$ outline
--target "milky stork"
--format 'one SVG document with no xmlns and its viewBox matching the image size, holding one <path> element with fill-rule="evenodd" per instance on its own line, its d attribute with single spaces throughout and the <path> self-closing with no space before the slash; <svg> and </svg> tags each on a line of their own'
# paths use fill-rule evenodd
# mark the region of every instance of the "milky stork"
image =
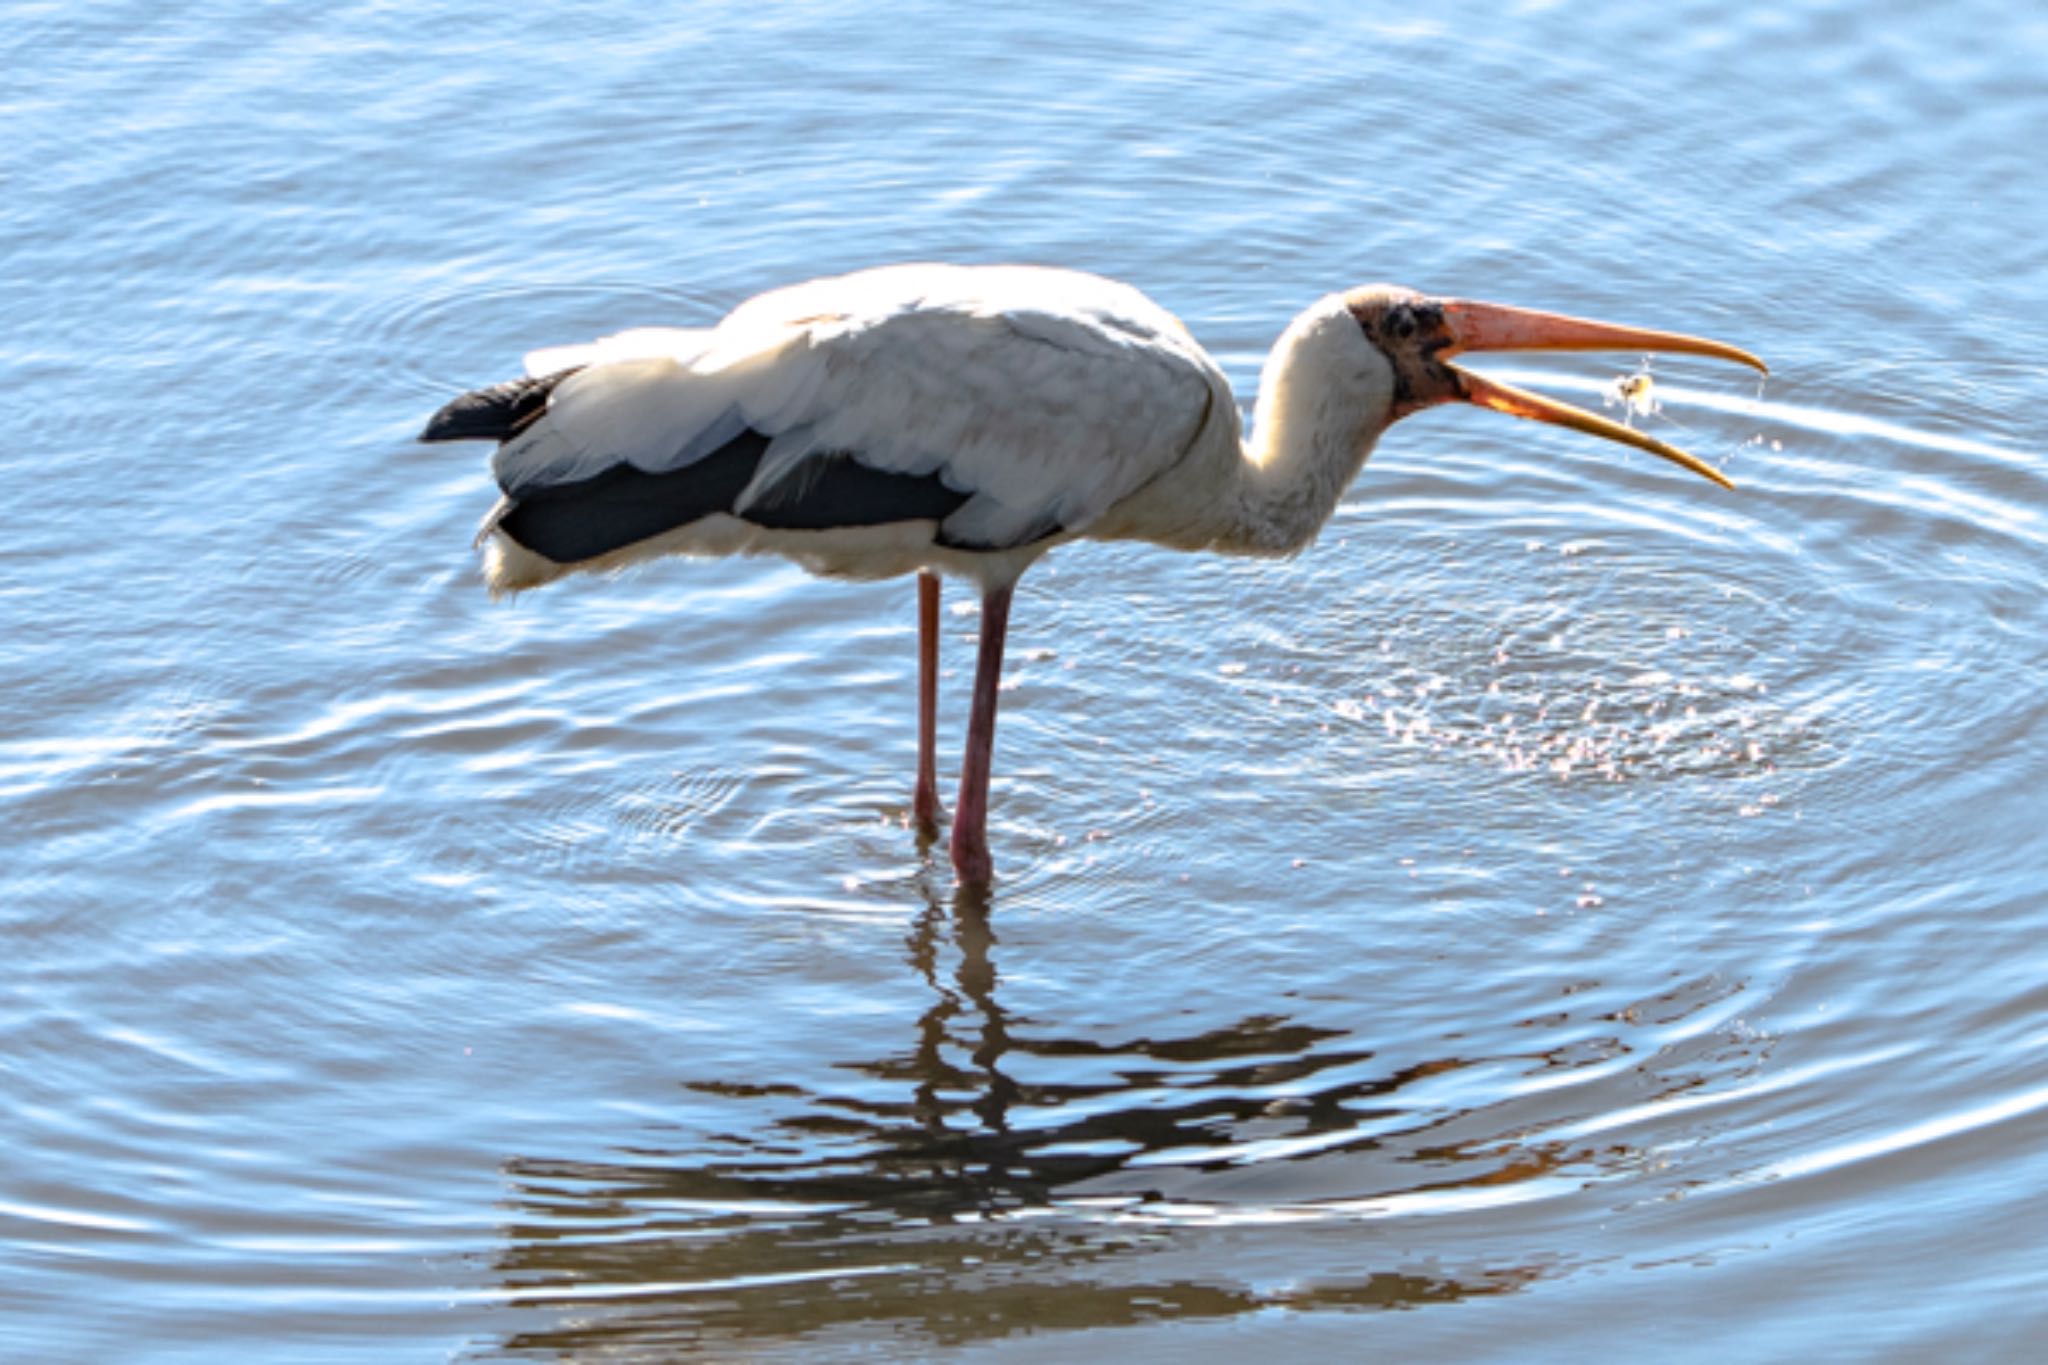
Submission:
<svg viewBox="0 0 2048 1365">
<path fill-rule="evenodd" d="M 497 439 L 492 471 L 503 494 L 478 533 L 494 595 L 666 555 L 782 554 L 818 574 L 863 580 L 919 573 L 919 739 L 913 817 L 930 830 L 941 816 L 934 771 L 939 574 L 969 579 L 982 593 L 978 663 L 949 851 L 961 882 L 985 885 L 993 875 L 985 828 L 998 687 L 1013 585 L 1034 560 L 1071 539 L 1136 540 L 1176 549 L 1274 557 L 1311 543 L 1388 425 L 1428 406 L 1457 401 L 1575 429 L 1649 451 L 1727 487 L 1719 471 L 1643 432 L 1449 364 L 1458 353 L 1515 350 L 1682 351 L 1766 368 L 1749 352 L 1718 342 L 1374 285 L 1325 296 L 1292 321 L 1266 360 L 1248 441 L 1227 377 L 1175 317 L 1130 285 L 1051 268 L 903 265 L 815 280 L 755 296 L 710 329 L 642 329 L 527 356 L 527 376 L 459 396 L 431 418 L 421 440 Z"/>
</svg>

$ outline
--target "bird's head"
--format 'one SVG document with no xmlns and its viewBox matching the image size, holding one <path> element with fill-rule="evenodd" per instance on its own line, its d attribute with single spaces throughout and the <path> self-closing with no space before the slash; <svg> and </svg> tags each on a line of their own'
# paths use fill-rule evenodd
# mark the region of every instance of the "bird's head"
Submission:
<svg viewBox="0 0 2048 1365">
<path fill-rule="evenodd" d="M 1756 356 L 1731 345 L 1677 333 L 1632 328 L 1560 315 L 1461 299 L 1438 299 L 1391 285 L 1369 285 L 1342 295 L 1345 309 L 1392 370 L 1393 392 L 1386 419 L 1388 423 L 1440 403 L 1465 402 L 1516 416 L 1563 426 L 1632 446 L 1663 457 L 1727 488 L 1733 485 L 1721 473 L 1685 451 L 1622 424 L 1453 365 L 1451 359 L 1464 352 L 1597 350 L 1688 353 L 1734 361 L 1767 373 L 1767 367 Z"/>
</svg>

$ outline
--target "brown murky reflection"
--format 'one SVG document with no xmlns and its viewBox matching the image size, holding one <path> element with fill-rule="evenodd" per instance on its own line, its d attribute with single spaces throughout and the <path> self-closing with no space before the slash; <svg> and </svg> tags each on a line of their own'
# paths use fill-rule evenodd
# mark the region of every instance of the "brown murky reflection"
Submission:
<svg viewBox="0 0 2048 1365">
<path fill-rule="evenodd" d="M 1119 1274 L 1112 1283 L 1085 1279 L 1090 1264 L 1128 1255 L 1130 1249 L 1087 1245 L 1080 1237 L 1038 1234 L 1008 1237 L 1003 1261 L 991 1261 L 988 1242 L 921 1247 L 917 1265 L 847 1257 L 832 1274 L 777 1282 L 764 1267 L 756 1284 L 728 1282 L 649 1292 L 632 1302 L 559 1301 L 541 1293 L 526 1302 L 556 1306 L 560 1315 L 547 1327 L 508 1335 L 498 1348 L 507 1354 L 625 1353 L 637 1358 L 775 1342 L 790 1345 L 887 1341 L 899 1347 L 949 1347 L 1025 1333 L 1078 1332 L 1172 1320 L 1222 1319 L 1271 1309 L 1361 1311 L 1408 1308 L 1513 1292 L 1544 1273 L 1538 1266 L 1476 1271 L 1464 1276 L 1395 1272 L 1266 1291 L 1192 1278 L 1149 1280 Z M 813 1232 L 839 1248 L 859 1231 L 825 1222 Z M 681 1256 L 668 1270 L 685 1275 L 700 1267 Z M 838 1260 L 822 1247 L 810 1260 Z M 1066 1273 L 1046 1274 L 1048 1260 Z"/>
<path fill-rule="evenodd" d="M 1632 1050 L 1622 1035 L 1639 1019 L 1601 1015 L 1617 1032 L 1503 1057 L 1455 1057 L 1381 1071 L 1338 1031 L 1265 1015 L 1182 1036 L 1108 1043 L 1047 1033 L 1038 1021 L 1014 1022 L 999 1001 L 994 932 L 985 903 L 930 904 L 907 939 L 907 959 L 933 992 L 903 1051 L 846 1067 L 865 1082 L 852 1094 L 819 1094 L 795 1085 L 691 1081 L 686 1088 L 732 1102 L 733 1128 L 683 1151 L 646 1144 L 614 1161 L 517 1157 L 505 1162 L 511 1217 L 498 1269 L 517 1309 L 541 1310 L 546 1324 L 507 1336 L 505 1350 L 670 1349 L 746 1341 L 794 1343 L 853 1331 L 942 1346 L 1029 1330 L 1100 1328 L 1177 1317 L 1223 1317 L 1275 1308 L 1371 1310 L 1503 1294 L 1567 1267 L 1561 1255 L 1453 1267 L 1405 1262 L 1267 1289 L 1237 1282 L 1224 1261 L 1183 1254 L 1191 1239 L 1238 1216 L 1337 1217 L 1402 1198 L 1446 1196 L 1488 1204 L 1502 1188 L 1549 1180 L 1566 1189 L 1648 1164 L 1643 1153 L 1621 1143 L 1541 1137 L 1542 1120 L 1491 1086 L 1465 1105 L 1418 1100 L 1412 1092 L 1470 1068 L 1511 1063 L 1516 1074 L 1592 1066 Z M 1729 993 L 1697 982 L 1641 1006 L 1661 1018 L 1681 1019 Z M 1655 1089 L 1667 1095 L 1699 1083 L 1698 1074 L 1661 1074 Z M 1224 1196 L 1204 1180 L 1280 1177 Z M 1572 1013 L 1520 1022 L 1537 1034 Z M 1026 1069 L 1060 1080 L 1019 1080 Z"/>
</svg>

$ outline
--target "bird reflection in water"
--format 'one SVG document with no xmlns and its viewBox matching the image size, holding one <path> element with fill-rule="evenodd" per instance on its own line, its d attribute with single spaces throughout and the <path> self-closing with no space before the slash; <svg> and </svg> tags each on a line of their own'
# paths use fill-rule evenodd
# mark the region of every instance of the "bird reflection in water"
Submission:
<svg viewBox="0 0 2048 1365">
<path fill-rule="evenodd" d="M 1589 1036 L 1585 1017 L 1523 1021 L 1538 1033 L 1570 1018 L 1571 1041 L 1506 1057 L 1449 1058 L 1389 1069 L 1334 1030 L 1267 1015 L 1181 1037 L 1111 1042 L 1044 1034 L 1038 1021 L 1011 1017 L 998 998 L 997 941 L 984 896 L 965 891 L 950 905 L 928 903 L 907 937 L 907 959 L 932 992 L 905 1052 L 845 1066 L 864 1082 L 832 1095 L 789 1084 L 692 1080 L 685 1088 L 734 1106 L 729 1130 L 675 1151 L 638 1145 L 630 1158 L 597 1161 L 515 1156 L 504 1165 L 514 1214 L 499 1265 L 512 1305 L 538 1319 L 500 1343 L 506 1351 L 671 1350 L 877 1332 L 891 1341 L 947 1345 L 1008 1335 L 1292 1309 L 1369 1310 L 1504 1294 L 1569 1268 L 1561 1256 L 1468 1250 L 1459 1266 L 1394 1250 L 1394 1239 L 1359 1238 L 1360 1214 L 1387 1215 L 1414 1198 L 1484 1207 L 1525 1202 L 1535 1181 L 1569 1190 L 1648 1162 L 1641 1151 L 1603 1139 L 1544 1138 L 1527 1099 L 1460 1074 L 1509 1062 L 1515 1074 L 1593 1066 L 1633 1049 L 1618 1036 Z M 1338 1230 L 1341 1257 L 1320 1260 L 1317 1278 L 1255 1288 L 1231 1272 L 1244 1222 L 1292 1220 Z M 1732 989 L 1694 984 L 1665 996 L 1673 1019 L 1725 1000 Z M 1701 1081 L 1664 1075 L 1667 1093 Z"/>
</svg>

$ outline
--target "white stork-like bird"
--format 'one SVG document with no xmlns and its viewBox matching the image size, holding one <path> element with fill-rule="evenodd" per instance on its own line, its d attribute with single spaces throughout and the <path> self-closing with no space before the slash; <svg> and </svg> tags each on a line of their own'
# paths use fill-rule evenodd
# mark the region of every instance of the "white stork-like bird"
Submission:
<svg viewBox="0 0 2048 1365">
<path fill-rule="evenodd" d="M 1071 539 L 1136 540 L 1181 550 L 1278 557 L 1310 544 L 1388 426 L 1431 405 L 1460 401 L 1605 437 L 1658 455 L 1727 487 L 1717 470 L 1645 433 L 1449 364 L 1461 352 L 1516 350 L 1683 351 L 1765 368 L 1753 355 L 1723 343 L 1373 285 L 1323 297 L 1292 322 L 1266 359 L 1249 440 L 1226 375 L 1173 315 L 1132 287 L 1088 274 L 1049 268 L 903 265 L 814 280 L 751 298 L 710 329 L 644 329 L 527 356 L 527 377 L 464 394 L 434 415 L 421 440 L 496 439 L 492 471 L 503 494 L 478 533 L 494 594 L 667 555 L 781 554 L 822 575 L 863 579 L 919 574 L 919 740 L 913 816 L 929 829 L 941 819 L 934 769 L 939 575 L 968 579 L 982 594 L 978 663 L 949 851 L 959 879 L 973 885 L 992 879 L 985 823 L 998 690 L 1013 584 L 1036 559 Z"/>
</svg>

